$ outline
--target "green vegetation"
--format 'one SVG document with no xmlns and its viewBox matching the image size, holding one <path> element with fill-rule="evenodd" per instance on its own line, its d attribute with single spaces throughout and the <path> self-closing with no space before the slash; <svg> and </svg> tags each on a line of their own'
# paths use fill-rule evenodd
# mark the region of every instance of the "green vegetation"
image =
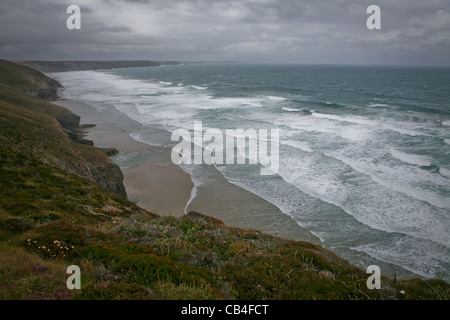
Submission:
<svg viewBox="0 0 450 320">
<path fill-rule="evenodd" d="M 450 284 L 439 280 L 394 280 L 383 278 L 382 290 L 369 290 L 366 286 L 367 274 L 327 250 L 309 243 L 289 241 L 254 231 L 227 227 L 219 220 L 193 212 L 181 218 L 161 217 L 146 211 L 111 190 L 105 182 L 113 176 L 100 176 L 94 168 L 114 166 L 105 154 L 94 147 L 74 142 L 69 138 L 57 117 L 70 112 L 38 98 L 25 95 L 28 83 L 22 77 L 36 74 L 19 66 L 17 71 L 8 62 L 0 63 L 0 299 L 449 299 Z M 66 267 L 73 264 L 81 266 L 82 290 L 68 290 L 66 286 Z"/>
<path fill-rule="evenodd" d="M 62 86 L 55 80 L 50 78 L 35 70 L 25 66 L 4 60 L 0 60 L 0 83 L 14 90 L 19 90 L 25 93 L 45 99 L 57 98 L 57 88 Z"/>
</svg>

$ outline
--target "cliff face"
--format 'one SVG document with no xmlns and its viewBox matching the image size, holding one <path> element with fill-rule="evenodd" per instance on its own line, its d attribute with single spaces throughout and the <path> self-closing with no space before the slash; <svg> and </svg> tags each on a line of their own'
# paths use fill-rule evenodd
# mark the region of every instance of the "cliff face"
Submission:
<svg viewBox="0 0 450 320">
<path fill-rule="evenodd" d="M 62 160 L 58 159 L 54 159 L 54 163 L 62 169 L 75 174 L 79 176 L 87 178 L 95 182 L 107 190 L 125 198 L 127 197 L 126 191 L 123 182 L 123 174 L 119 167 L 115 164 L 113 162 L 101 160 L 97 162 L 92 163 L 88 160 L 84 159 L 73 159 L 75 160 L 66 159 Z"/>
<path fill-rule="evenodd" d="M 94 181 L 106 189 L 126 198 L 126 193 L 123 184 L 123 175 L 119 167 L 113 163 L 105 153 L 94 147 L 92 141 L 83 139 L 79 125 L 80 117 L 71 113 L 69 110 L 42 100 L 43 96 L 49 100 L 55 97 L 59 83 L 32 69 L 5 61 L 0 61 L 0 124 L 2 128 L 0 139 L 3 148 L 23 153 L 31 154 L 42 161 Z M 20 136 L 16 133 L 20 129 Z"/>
</svg>

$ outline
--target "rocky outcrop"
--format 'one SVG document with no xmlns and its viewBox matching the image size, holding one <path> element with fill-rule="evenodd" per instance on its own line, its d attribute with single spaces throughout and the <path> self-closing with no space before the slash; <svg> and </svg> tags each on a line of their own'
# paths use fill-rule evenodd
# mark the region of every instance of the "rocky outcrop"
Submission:
<svg viewBox="0 0 450 320">
<path fill-rule="evenodd" d="M 87 178 L 95 182 L 107 190 L 125 198 L 127 197 L 126 191 L 123 182 L 123 174 L 119 166 L 112 162 L 110 162 L 99 164 L 94 164 L 81 160 L 70 161 L 58 161 L 59 167 L 79 176 Z"/>
<path fill-rule="evenodd" d="M 97 148 L 106 154 L 107 156 L 111 157 L 116 155 L 120 152 L 116 149 L 114 148 Z"/>
<path fill-rule="evenodd" d="M 112 192 L 125 198 L 127 197 L 126 191 L 123 182 L 124 177 L 122 172 L 119 166 L 111 162 L 106 165 L 98 166 L 90 170 L 93 176 L 94 181 L 106 189 Z"/>
<path fill-rule="evenodd" d="M 109 156 L 116 155 L 118 150 L 111 148 L 95 148 L 94 152 L 100 152 L 104 156 L 102 157 L 98 155 L 93 158 L 99 159 L 101 160 L 94 163 L 87 161 L 69 161 L 69 163 L 60 162 L 63 168 L 83 177 L 91 179 L 106 189 L 123 197 L 127 196 L 123 182 L 123 174 L 119 167 L 106 157 L 104 155 Z M 65 130 L 64 131 L 70 140 L 78 144 L 94 146 L 94 142 L 92 140 L 84 139 L 82 130 L 79 124 L 80 122 L 80 117 L 72 113 L 64 113 L 54 117 Z M 83 158 L 82 152 L 79 157 Z"/>
<path fill-rule="evenodd" d="M 80 117 L 72 113 L 63 113 L 61 114 L 60 114 L 55 117 L 62 127 L 68 130 L 72 131 L 76 131 L 80 130 L 80 124 L 79 126 L 80 121 Z"/>
<path fill-rule="evenodd" d="M 32 96 L 40 98 L 45 100 L 52 101 L 59 98 L 58 93 L 58 89 L 62 87 L 62 85 L 57 81 L 51 78 L 44 78 L 45 81 L 42 83 L 40 87 L 36 87 L 28 90 L 24 90 L 25 93 Z"/>
</svg>

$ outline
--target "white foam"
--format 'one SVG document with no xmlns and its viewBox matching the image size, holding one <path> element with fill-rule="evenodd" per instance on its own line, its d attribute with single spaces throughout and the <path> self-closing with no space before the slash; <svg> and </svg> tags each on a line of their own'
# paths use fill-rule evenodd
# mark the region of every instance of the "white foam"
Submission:
<svg viewBox="0 0 450 320">
<path fill-rule="evenodd" d="M 303 192 L 339 207 L 343 209 L 362 223 L 374 229 L 390 232 L 396 232 L 431 240 L 446 245 L 450 245 L 450 240 L 448 236 L 448 209 L 439 207 L 450 205 L 449 201 L 435 194 L 414 189 L 410 186 L 403 186 L 397 190 L 389 183 L 380 184 L 380 182 L 388 181 L 395 182 L 395 178 L 383 176 L 376 181 L 372 177 L 378 178 L 368 169 L 376 171 L 379 167 L 372 169 L 362 162 L 362 167 L 359 163 L 363 159 L 363 155 L 347 154 L 344 166 L 340 160 L 327 159 L 316 153 L 305 153 L 300 159 L 295 153 L 291 155 L 282 152 L 280 156 L 280 169 L 278 173 L 283 179 L 299 188 Z M 422 198 L 440 206 L 436 207 L 420 200 Z M 442 178 L 441 183 L 445 185 L 449 181 Z M 407 195 L 406 190 L 415 197 Z M 396 170 L 392 169 L 387 176 Z M 334 157 L 339 158 L 339 152 Z M 433 174 L 423 171 L 430 176 Z M 352 168 L 358 168 L 357 172 Z"/>
<path fill-rule="evenodd" d="M 206 179 L 205 175 L 207 175 L 207 173 L 203 170 L 197 166 L 193 165 L 189 165 L 183 164 L 179 167 L 188 174 L 189 174 L 194 185 L 191 191 L 190 199 L 188 201 L 184 209 L 186 215 L 189 211 L 189 207 L 192 202 L 196 197 L 197 196 L 198 188 L 204 184 Z"/>
<path fill-rule="evenodd" d="M 283 97 L 279 96 L 266 96 L 266 99 L 273 101 L 277 101 L 281 102 L 282 101 L 286 101 L 287 99 Z"/>
<path fill-rule="evenodd" d="M 391 108 L 395 109 L 399 108 L 388 104 L 382 103 L 371 103 L 367 105 L 368 107 L 373 108 Z"/>
<path fill-rule="evenodd" d="M 149 145 L 156 146 L 166 147 L 166 145 L 156 140 L 158 139 L 152 139 L 152 138 L 151 134 L 149 137 L 148 135 L 144 137 L 144 136 L 142 133 L 138 132 L 131 132 L 129 135 L 130 137 L 136 141 Z"/>
<path fill-rule="evenodd" d="M 198 86 L 194 85 L 191 85 L 188 87 L 196 88 L 194 89 L 201 90 L 205 90 L 209 88 L 207 87 Z"/>
<path fill-rule="evenodd" d="M 431 135 L 409 128 L 405 128 L 403 127 L 411 124 L 403 122 L 394 121 L 389 119 L 377 119 L 377 121 L 367 119 L 363 117 L 357 116 L 342 116 L 330 114 L 320 113 L 314 112 L 311 116 L 318 118 L 328 119 L 341 122 L 347 122 L 366 126 L 371 127 L 381 127 L 395 132 L 412 136 L 429 136 Z"/>
<path fill-rule="evenodd" d="M 310 144 L 308 142 L 304 141 L 286 141 L 286 140 L 281 142 L 282 145 L 287 145 L 301 150 L 305 152 L 314 152 L 311 148 Z"/>
<path fill-rule="evenodd" d="M 443 273 L 447 271 L 445 266 L 450 264 L 448 249 L 440 247 L 436 247 L 433 243 L 425 240 L 418 242 L 409 237 L 397 237 L 389 241 L 387 241 L 358 246 L 351 249 L 368 254 L 370 256 L 385 262 L 400 266 L 409 271 L 427 278 L 435 278 L 439 273 Z"/>
<path fill-rule="evenodd" d="M 375 103 L 371 103 L 367 106 L 370 107 L 374 107 L 372 108 L 381 107 L 389 107 L 389 105 L 387 104 Z"/>
<path fill-rule="evenodd" d="M 450 139 L 444 139 L 444 141 L 445 143 L 450 145 Z"/>
<path fill-rule="evenodd" d="M 442 125 L 446 126 L 450 126 L 450 120 L 444 120 L 443 122 L 442 120 Z"/>
<path fill-rule="evenodd" d="M 432 164 L 430 158 L 420 155 L 410 154 L 402 152 L 393 148 L 390 148 L 390 152 L 392 156 L 401 161 L 410 164 L 420 166 L 429 166 Z"/>
<path fill-rule="evenodd" d="M 448 177 L 450 178 L 450 167 L 446 168 L 446 167 L 441 166 L 439 172 L 440 170 L 440 174 L 443 176 Z"/>
<path fill-rule="evenodd" d="M 388 190 L 397 191 L 400 195 L 410 197 L 413 199 L 425 202 L 437 208 L 450 209 L 450 198 L 440 195 L 434 191 L 436 187 L 443 189 L 448 188 L 448 180 L 417 167 L 412 167 L 395 164 L 386 159 L 384 150 L 381 148 L 378 153 L 373 153 L 368 157 L 364 156 L 365 153 L 360 153 L 353 151 L 351 155 L 346 155 L 345 152 L 327 152 L 324 154 L 336 158 L 360 173 L 368 176 L 376 183 Z"/>
<path fill-rule="evenodd" d="M 195 198 L 197 195 L 198 186 L 202 184 L 195 181 L 195 180 L 191 174 L 191 182 L 192 180 L 194 185 L 191 191 L 190 197 L 184 209 L 184 213 L 187 214 L 188 214 L 188 209 L 191 203 Z"/>
<path fill-rule="evenodd" d="M 282 107 L 282 110 L 290 112 L 301 112 L 301 110 L 299 109 L 290 108 L 286 107 Z"/>
</svg>

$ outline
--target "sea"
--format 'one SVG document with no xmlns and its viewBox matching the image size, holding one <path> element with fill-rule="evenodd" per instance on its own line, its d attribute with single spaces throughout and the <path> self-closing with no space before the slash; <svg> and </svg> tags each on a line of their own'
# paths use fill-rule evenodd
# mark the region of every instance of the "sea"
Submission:
<svg viewBox="0 0 450 320">
<path fill-rule="evenodd" d="M 56 73 L 50 75 L 63 83 L 62 97 L 83 101 L 100 111 L 111 110 L 124 114 L 141 125 L 129 134 L 134 139 L 151 145 L 172 148 L 177 142 L 171 141 L 171 132 L 181 128 L 193 130 L 195 121 L 201 121 L 204 129 L 279 129 L 279 169 L 274 175 L 260 175 L 260 164 L 180 165 L 190 175 L 195 185 L 185 211 L 197 208 L 202 198 L 216 197 L 209 205 L 211 212 L 229 212 L 235 217 L 244 216 L 248 227 L 267 226 L 271 233 L 318 243 L 359 267 L 380 266 L 382 274 L 399 278 L 439 278 L 450 282 L 450 67 L 413 67 L 222 63 L 193 64 Z M 228 186 L 237 187 L 265 201 L 239 200 L 239 191 L 228 195 Z M 129 167 L 135 160 L 119 155 L 114 160 L 120 165 Z M 286 218 L 287 223 L 277 224 L 280 217 Z M 269 207 L 278 209 L 278 216 L 274 215 Z"/>
</svg>

